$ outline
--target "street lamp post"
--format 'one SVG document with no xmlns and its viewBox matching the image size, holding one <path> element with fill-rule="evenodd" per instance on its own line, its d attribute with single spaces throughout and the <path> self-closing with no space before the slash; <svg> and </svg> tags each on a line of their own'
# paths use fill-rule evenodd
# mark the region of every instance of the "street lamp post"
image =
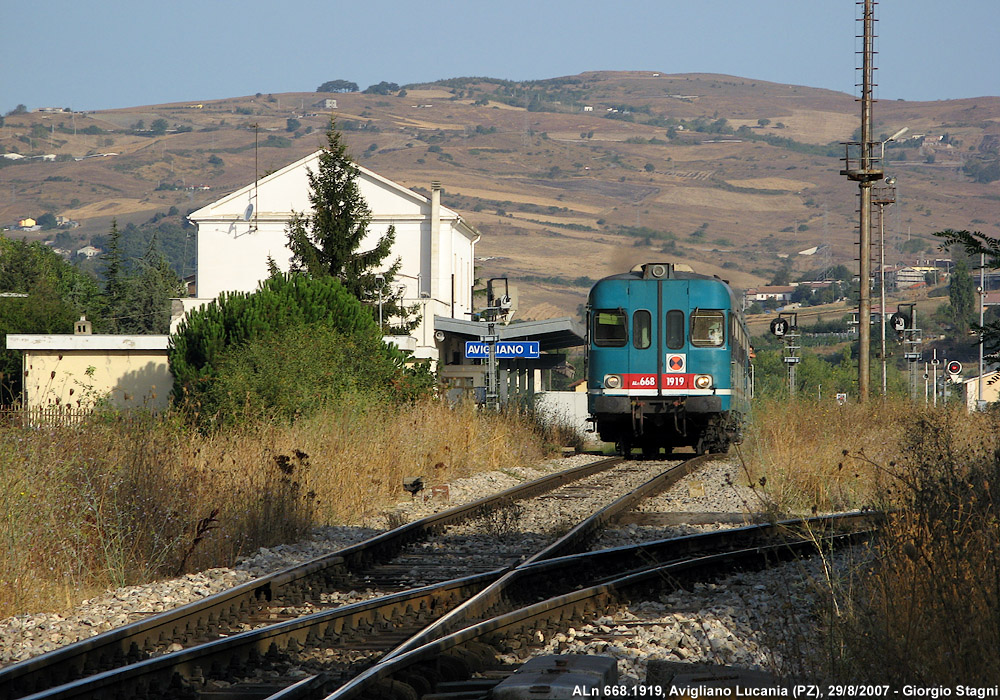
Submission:
<svg viewBox="0 0 1000 700">
<path fill-rule="evenodd" d="M 984 337 L 982 329 L 984 322 L 984 318 L 985 296 L 986 292 L 985 285 L 985 254 L 981 252 L 979 293 L 980 305 L 979 323 L 980 327 L 979 350 L 979 375 L 977 383 L 977 410 L 983 410 L 983 387 L 984 361 Z"/>
<path fill-rule="evenodd" d="M 380 334 L 383 333 L 383 312 L 382 308 L 383 300 L 383 289 L 385 278 L 383 274 L 377 274 L 375 278 L 378 285 L 378 300 L 379 324 Z"/>
<path fill-rule="evenodd" d="M 885 272 L 885 245 L 884 226 L 885 206 L 895 203 L 895 177 L 888 177 L 873 187 L 872 203 L 879 206 L 880 256 L 879 262 L 880 270 L 880 283 L 881 321 L 880 325 L 881 335 L 881 344 L 880 348 L 882 371 L 882 379 L 881 392 L 884 398 L 887 392 L 886 335 L 886 295 Z M 886 140 L 893 140 L 900 135 L 902 131 Z M 886 141 L 882 142 L 883 149 Z"/>
</svg>

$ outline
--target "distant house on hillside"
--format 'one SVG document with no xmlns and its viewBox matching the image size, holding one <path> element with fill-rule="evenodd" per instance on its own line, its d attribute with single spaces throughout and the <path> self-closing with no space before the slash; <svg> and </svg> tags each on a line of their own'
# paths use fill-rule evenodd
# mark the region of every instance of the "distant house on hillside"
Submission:
<svg viewBox="0 0 1000 700">
<path fill-rule="evenodd" d="M 91 245 L 88 245 L 77 250 L 76 253 L 89 259 L 93 258 L 101 254 L 103 251 L 100 249 Z"/>
<path fill-rule="evenodd" d="M 751 288 L 746 290 L 745 297 L 748 303 L 759 302 L 771 300 L 778 302 L 779 304 L 789 302 L 795 290 L 794 286 L 773 286 L 763 286 L 756 288 Z"/>
</svg>

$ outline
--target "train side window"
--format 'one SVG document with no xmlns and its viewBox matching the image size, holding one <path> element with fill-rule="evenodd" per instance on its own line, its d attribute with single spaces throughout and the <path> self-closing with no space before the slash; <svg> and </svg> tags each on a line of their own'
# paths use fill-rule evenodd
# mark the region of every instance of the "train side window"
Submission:
<svg viewBox="0 0 1000 700">
<path fill-rule="evenodd" d="M 621 347 L 627 344 L 627 313 L 621 309 L 596 309 L 593 313 L 593 331 L 594 345 L 601 347 Z"/>
<path fill-rule="evenodd" d="M 684 311 L 676 310 L 667 311 L 666 318 L 666 344 L 668 349 L 675 350 L 683 348 L 684 344 Z"/>
<path fill-rule="evenodd" d="M 696 309 L 691 315 L 691 328 L 690 335 L 692 345 L 699 347 L 721 347 L 725 341 L 725 313 L 720 310 L 712 310 Z"/>
<path fill-rule="evenodd" d="M 639 310 L 634 312 L 633 317 L 633 344 L 636 349 L 646 349 L 650 347 L 651 343 L 651 313 L 646 310 Z"/>
</svg>

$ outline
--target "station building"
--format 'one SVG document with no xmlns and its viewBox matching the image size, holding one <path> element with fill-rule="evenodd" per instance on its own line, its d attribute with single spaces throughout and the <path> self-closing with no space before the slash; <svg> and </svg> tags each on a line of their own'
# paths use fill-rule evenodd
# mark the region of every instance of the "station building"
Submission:
<svg viewBox="0 0 1000 700">
<path fill-rule="evenodd" d="M 401 305 L 419 305 L 421 322 L 409 335 L 390 339 L 416 358 L 438 360 L 439 351 L 434 336 L 434 318 L 471 318 L 475 247 L 481 235 L 456 212 L 441 205 L 441 184 L 431 182 L 429 198 L 358 165 L 358 189 L 372 213 L 367 237 L 361 244 L 362 250 L 373 248 L 391 226 L 395 227 L 395 243 L 384 264 L 391 265 L 398 257 L 402 264 L 393 282 Z M 308 172 L 318 172 L 321 149 L 190 214 L 189 220 L 197 226 L 197 258 L 196 297 L 182 300 L 172 323 L 173 330 L 187 311 L 217 298 L 222 291 L 253 291 L 268 274 L 268 258 L 283 271 L 289 270 L 292 255 L 287 243 L 287 224 L 295 213 L 310 214 Z"/>
<path fill-rule="evenodd" d="M 388 268 L 398 257 L 402 264 L 392 284 L 400 304 L 419 307 L 420 323 L 408 335 L 384 337 L 418 360 L 430 360 L 437 368 L 447 395 L 453 399 L 481 397 L 486 381 L 483 361 L 465 356 L 465 341 L 482 339 L 486 326 L 477 320 L 473 302 L 475 247 L 481 235 L 456 212 L 442 204 L 440 183 L 431 182 L 429 198 L 358 165 L 358 187 L 371 212 L 368 238 L 361 245 L 372 247 L 394 225 L 395 242 L 385 263 Z M 188 218 L 197 226 L 197 272 L 191 297 L 173 300 L 171 333 L 188 312 L 214 300 L 223 292 L 252 292 L 268 274 L 268 259 L 287 272 L 293 257 L 287 243 L 286 225 L 295 213 L 310 214 L 308 172 L 318 172 L 320 150 L 193 212 Z M 166 405 L 171 380 L 163 375 L 169 336 L 110 336 L 87 334 L 7 337 L 25 355 L 28 403 L 33 406 L 81 404 L 80 395 L 69 390 L 81 381 L 79 367 L 102 366 L 98 390 L 111 395 L 117 405 L 144 405 L 156 408 Z M 536 358 L 512 358 L 499 362 L 499 393 L 502 401 L 533 395 L 542 386 L 542 374 L 565 361 L 551 351 L 584 344 L 584 331 L 574 320 L 564 318 L 499 325 L 501 339 L 535 341 L 544 354 Z M 156 377 L 148 386 L 134 383 L 135 377 Z M 127 361 L 106 361 L 113 354 L 128 356 Z M 62 378 L 57 382 L 45 380 L 43 374 Z M 142 346 L 143 353 L 125 352 Z"/>
</svg>

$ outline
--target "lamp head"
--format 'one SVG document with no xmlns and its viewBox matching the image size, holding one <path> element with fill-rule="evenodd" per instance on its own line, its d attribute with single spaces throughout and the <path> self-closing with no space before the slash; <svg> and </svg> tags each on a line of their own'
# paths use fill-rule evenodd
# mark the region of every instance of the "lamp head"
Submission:
<svg viewBox="0 0 1000 700">
<path fill-rule="evenodd" d="M 894 141 L 904 134 L 909 130 L 908 127 L 904 127 L 898 131 L 888 138 L 887 141 Z"/>
</svg>

